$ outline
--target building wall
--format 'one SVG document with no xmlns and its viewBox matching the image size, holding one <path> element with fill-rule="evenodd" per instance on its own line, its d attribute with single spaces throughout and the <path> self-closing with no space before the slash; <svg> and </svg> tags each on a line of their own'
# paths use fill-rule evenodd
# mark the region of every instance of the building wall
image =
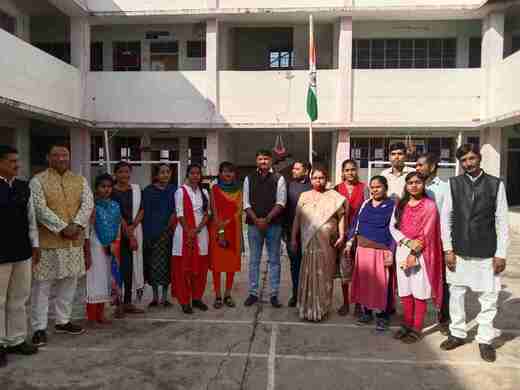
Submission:
<svg viewBox="0 0 520 390">
<path fill-rule="evenodd" d="M 497 92 L 495 95 L 498 99 L 491 104 L 492 110 L 491 116 L 496 116 L 511 113 L 515 111 L 520 111 L 520 98 L 519 94 L 520 88 L 520 52 L 517 52 L 504 60 L 492 70 L 496 73 L 496 80 L 497 84 L 494 87 Z"/>
<path fill-rule="evenodd" d="M 471 6 L 469 5 L 476 6 L 480 5 L 484 2 L 480 0 L 413 0 L 352 0 L 354 7 L 393 7 L 398 6 L 402 7 L 407 6 L 422 6 L 420 7 L 429 6 L 458 6 L 462 5 Z"/>
<path fill-rule="evenodd" d="M 423 21 L 419 20 L 409 21 L 400 21 L 396 20 L 388 21 L 353 21 L 353 38 L 375 39 L 376 38 L 454 38 L 460 35 L 466 36 L 477 37 L 481 36 L 481 20 L 463 20 L 441 21 Z"/>
</svg>

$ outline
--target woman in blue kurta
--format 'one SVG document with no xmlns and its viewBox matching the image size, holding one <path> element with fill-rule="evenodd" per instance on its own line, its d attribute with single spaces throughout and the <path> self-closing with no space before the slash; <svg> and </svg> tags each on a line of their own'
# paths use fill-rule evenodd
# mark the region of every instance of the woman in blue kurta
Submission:
<svg viewBox="0 0 520 390">
<path fill-rule="evenodd" d="M 169 184 L 171 176 L 171 170 L 167 164 L 163 164 L 154 167 L 153 178 L 155 182 L 144 189 L 143 194 L 143 198 L 142 205 L 144 214 L 143 223 L 145 276 L 146 282 L 152 286 L 153 290 L 153 299 L 149 306 L 154 307 L 160 303 L 167 307 L 171 304 L 168 300 L 167 296 L 168 292 L 168 287 L 171 281 L 171 269 L 170 265 L 171 257 L 171 233 L 175 227 L 175 204 L 174 195 L 176 190 L 176 186 Z M 162 286 L 162 301 L 159 303 L 159 286 Z"/>
</svg>

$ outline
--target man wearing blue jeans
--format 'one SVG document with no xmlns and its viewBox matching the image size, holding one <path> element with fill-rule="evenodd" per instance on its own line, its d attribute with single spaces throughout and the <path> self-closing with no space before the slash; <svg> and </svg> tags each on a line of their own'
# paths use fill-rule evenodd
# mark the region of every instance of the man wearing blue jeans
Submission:
<svg viewBox="0 0 520 390">
<path fill-rule="evenodd" d="M 268 250 L 271 296 L 271 303 L 273 307 L 278 308 L 282 306 L 278 299 L 281 269 L 280 262 L 280 253 L 282 234 L 282 212 L 286 204 L 287 190 L 285 181 L 282 176 L 272 172 L 272 153 L 267 150 L 261 150 L 256 153 L 256 160 L 257 170 L 246 178 L 244 182 L 243 199 L 243 204 L 246 215 L 246 223 L 248 227 L 248 240 L 250 253 L 249 276 L 249 295 L 244 304 L 249 307 L 258 301 L 260 265 L 264 243 L 265 241 Z"/>
</svg>

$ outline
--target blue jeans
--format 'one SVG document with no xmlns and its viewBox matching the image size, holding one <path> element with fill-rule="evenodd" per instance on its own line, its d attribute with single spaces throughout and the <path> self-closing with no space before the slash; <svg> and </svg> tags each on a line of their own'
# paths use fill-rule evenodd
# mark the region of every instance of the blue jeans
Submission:
<svg viewBox="0 0 520 390">
<path fill-rule="evenodd" d="M 248 225 L 248 240 L 250 253 L 249 266 L 249 295 L 258 296 L 260 269 L 263 247 L 265 242 L 267 247 L 269 263 L 269 270 L 271 293 L 271 297 L 278 296 L 280 281 L 281 268 L 280 261 L 281 243 L 282 229 L 281 225 L 269 225 L 268 229 L 262 232 L 254 225 Z"/>
</svg>

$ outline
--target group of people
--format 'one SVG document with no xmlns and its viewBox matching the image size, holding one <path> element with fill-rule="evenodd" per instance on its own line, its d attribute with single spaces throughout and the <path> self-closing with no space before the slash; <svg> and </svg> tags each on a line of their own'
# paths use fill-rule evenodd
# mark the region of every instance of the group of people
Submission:
<svg viewBox="0 0 520 390">
<path fill-rule="evenodd" d="M 267 248 L 271 306 L 280 309 L 281 243 L 285 240 L 290 263 L 292 292 L 288 305 L 296 308 L 302 320 L 321 321 L 332 311 L 334 279 L 341 278 L 343 301 L 337 312 L 343 316 L 350 312 L 350 304 L 355 304 L 354 314 L 360 326 L 374 322 L 378 332 L 387 330 L 399 295 L 404 321 L 392 337 L 408 344 L 420 341 L 429 300 L 438 309 L 441 331 L 449 337 L 440 346 L 449 351 L 466 343 L 465 294 L 468 288 L 478 293 L 481 310 L 477 318 L 479 326 L 477 338 L 482 359 L 492 362 L 497 358 L 492 343 L 499 333 L 494 327 L 501 274 L 505 268 L 508 237 L 507 202 L 503 182 L 480 169 L 481 154 L 473 144 L 462 145 L 455 154 L 464 172 L 444 183 L 437 175 L 439 159 L 431 152 L 419 157 L 413 169 L 406 165 L 406 146 L 399 143 L 390 146 L 391 167 L 364 183 L 359 180 L 356 160 L 346 160 L 342 166 L 342 182 L 333 188 L 326 168 L 296 160 L 289 180 L 272 170 L 272 153 L 266 149 L 256 152 L 257 169 L 240 183 L 236 167 L 228 161 L 220 164 L 218 176 L 208 191 L 202 185 L 202 166 L 189 164 L 183 186 L 171 185 L 171 168 L 165 164 L 154 167 L 152 184 L 142 190 L 131 182 L 132 165 L 123 161 L 114 166 L 114 175 L 104 174 L 96 177 L 93 194 L 85 178 L 71 172 L 69 150 L 61 145 L 53 145 L 48 154 L 49 168 L 28 182 L 17 179 L 19 165 L 17 150 L 0 144 L 0 282 L 0 366 L 6 366 L 8 353 L 31 355 L 48 342 L 48 313 L 51 288 L 54 284 L 55 333 L 82 334 L 84 329 L 70 320 L 78 278 L 86 274 L 86 310 L 88 325 L 94 327 L 111 322 L 105 316 L 106 304 L 113 304 L 115 319 L 144 311 L 133 303 L 142 299 L 145 284 L 152 286 L 153 296 L 148 308 L 171 306 L 170 296 L 175 297 L 186 315 L 210 309 L 203 300 L 209 270 L 213 273 L 214 309 L 237 306 L 232 294 L 235 273 L 240 272 L 244 244 L 242 223 L 245 216 L 249 254 L 248 295 L 243 305 L 252 306 L 259 301 L 260 269 L 264 244 Z M 31 298 L 32 343 L 27 341 L 25 304 Z M 222 292 L 222 273 L 226 273 L 225 288 Z"/>
</svg>

